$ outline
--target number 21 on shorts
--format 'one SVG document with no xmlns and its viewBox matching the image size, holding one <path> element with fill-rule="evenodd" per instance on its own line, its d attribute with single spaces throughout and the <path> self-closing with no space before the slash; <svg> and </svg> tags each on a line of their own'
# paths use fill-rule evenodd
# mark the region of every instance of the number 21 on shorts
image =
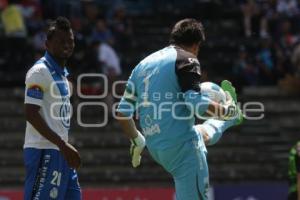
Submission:
<svg viewBox="0 0 300 200">
<path fill-rule="evenodd" d="M 51 184 L 56 186 L 60 186 L 61 180 L 61 172 L 59 172 L 55 170 L 54 170 L 52 174 L 53 178 L 52 176 Z"/>
</svg>

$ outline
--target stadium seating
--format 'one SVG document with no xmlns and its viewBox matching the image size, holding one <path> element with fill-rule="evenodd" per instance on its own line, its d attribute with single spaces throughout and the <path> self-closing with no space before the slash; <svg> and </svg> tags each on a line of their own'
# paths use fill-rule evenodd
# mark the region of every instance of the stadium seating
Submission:
<svg viewBox="0 0 300 200">
<path fill-rule="evenodd" d="M 265 118 L 257 121 L 246 121 L 243 126 L 232 129 L 225 133 L 221 141 L 216 145 L 208 148 L 208 157 L 212 183 L 266 180 L 285 180 L 287 177 L 287 165 L 288 151 L 291 146 L 298 137 L 297 136 L 300 126 L 298 122 L 300 113 L 299 97 L 289 97 L 282 94 L 274 87 L 257 89 L 249 88 L 245 88 L 242 99 L 248 101 L 261 99 L 265 106 Z M 159 166 L 154 163 L 147 152 L 145 152 L 142 166 L 137 169 L 133 169 L 130 165 L 130 158 L 128 150 L 129 142 L 120 132 L 119 128 L 114 122 L 110 122 L 108 126 L 104 128 L 83 128 L 78 126 L 74 117 L 70 140 L 80 150 L 83 161 L 83 165 L 79 172 L 82 185 L 149 185 L 152 183 L 163 185 L 168 185 L 172 183 L 169 175 Z M 0 121 L 1 132 L 0 147 L 1 145 L 0 158 L 0 186 L 20 186 L 24 180 L 24 171 L 22 159 L 22 149 L 25 126 L 23 112 L 23 93 L 22 89 L 14 89 L 11 95 L 6 96 L 0 94 L 0 116 L 7 116 Z M 95 113 L 83 113 L 88 123 L 90 118 L 95 118 Z M 8 104 L 7 100 L 8 96 L 10 100 Z"/>
<path fill-rule="evenodd" d="M 246 121 L 243 126 L 229 130 L 217 145 L 208 148 L 208 157 L 212 184 L 214 183 L 265 180 L 270 181 L 287 179 L 287 167 L 288 149 L 297 141 L 300 128 L 299 120 L 300 112 L 299 97 L 287 96 L 278 91 L 276 87 L 254 88 L 244 88 L 242 101 L 263 101 L 265 108 L 265 118 L 258 121 Z M 240 20 L 240 14 L 237 7 L 223 9 L 221 5 L 207 4 L 206 7 L 212 7 L 220 12 L 209 13 L 204 7 L 196 7 L 190 10 L 177 9 L 177 16 L 169 15 L 170 11 L 160 8 L 156 8 L 159 14 L 154 14 L 140 1 L 125 1 L 132 15 L 134 36 L 132 51 L 122 52 L 122 61 L 132 67 L 141 59 L 150 53 L 167 45 L 170 28 L 177 20 L 187 16 L 198 16 L 202 18 L 207 30 L 208 40 L 201 50 L 200 57 L 202 65 L 215 80 L 230 75 L 233 62 L 240 44 L 245 44 L 250 51 L 257 48 L 258 41 L 254 39 L 245 39 L 239 36 L 241 31 Z M 119 127 L 112 121 L 107 127 L 99 128 L 84 128 L 77 125 L 75 115 L 73 119 L 70 140 L 80 150 L 83 161 L 83 166 L 79 171 L 81 184 L 85 186 L 95 185 L 99 186 L 120 185 L 149 185 L 153 183 L 157 185 L 168 185 L 172 183 L 169 175 L 159 166 L 154 163 L 146 151 L 143 160 L 143 165 L 137 169 L 133 169 L 130 164 L 129 148 L 129 141 L 121 135 Z M 1 87 L 0 100 L 0 183 L 1 187 L 22 186 L 24 179 L 24 169 L 22 159 L 22 148 L 25 129 L 25 122 L 23 108 L 23 87 L 25 72 L 32 63 L 32 56 L 28 50 L 26 59 L 17 62 L 17 70 L 4 70 L 3 65 L 7 68 L 12 67 L 8 60 L 9 56 L 6 52 L 12 50 L 12 46 L 5 46 L 9 49 L 0 50 L 0 83 Z M 95 113 L 86 111 L 84 121 L 94 120 Z"/>
</svg>

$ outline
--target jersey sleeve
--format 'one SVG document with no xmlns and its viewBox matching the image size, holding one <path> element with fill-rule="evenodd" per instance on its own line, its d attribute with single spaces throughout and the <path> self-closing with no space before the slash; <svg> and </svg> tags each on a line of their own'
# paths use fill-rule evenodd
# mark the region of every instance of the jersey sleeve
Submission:
<svg viewBox="0 0 300 200">
<path fill-rule="evenodd" d="M 135 82 L 134 71 L 134 69 L 128 80 L 126 86 L 123 96 L 118 106 L 117 111 L 117 112 L 121 113 L 127 117 L 132 117 L 136 109 L 137 95 Z"/>
<path fill-rule="evenodd" d="M 200 89 L 200 85 L 199 87 L 201 76 L 201 70 L 199 61 L 195 57 L 191 57 L 183 56 L 178 53 L 178 57 L 179 57 L 176 62 L 176 73 L 179 85 L 180 85 L 182 92 L 185 92 L 189 90 L 193 90 L 199 93 Z"/>
<path fill-rule="evenodd" d="M 300 143 L 299 141 L 296 147 L 297 154 L 296 155 L 296 165 L 297 173 L 300 173 Z"/>
<path fill-rule="evenodd" d="M 43 101 L 44 95 L 45 92 L 47 88 L 46 84 L 46 80 L 42 72 L 40 71 L 29 71 L 26 76 L 25 85 L 26 85 L 25 92 L 25 99 L 24 103 L 27 104 L 32 104 L 36 105 L 41 106 Z"/>
<path fill-rule="evenodd" d="M 208 107 L 211 102 L 207 96 L 201 95 L 200 87 L 201 71 L 200 64 L 197 58 L 191 54 L 184 51 L 178 51 L 176 63 L 175 62 L 176 67 L 175 69 L 179 85 L 181 90 L 184 94 L 185 100 L 186 105 L 187 103 L 187 108 L 191 110 L 194 114 L 200 116 L 207 111 Z"/>
</svg>

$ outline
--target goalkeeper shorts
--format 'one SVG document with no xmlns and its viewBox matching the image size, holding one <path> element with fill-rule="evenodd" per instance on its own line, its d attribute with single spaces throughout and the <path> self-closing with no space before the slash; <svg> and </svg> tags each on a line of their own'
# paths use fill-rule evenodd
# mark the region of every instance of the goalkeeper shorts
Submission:
<svg viewBox="0 0 300 200">
<path fill-rule="evenodd" d="M 209 178 L 209 174 L 206 156 L 207 151 L 200 133 L 194 139 L 187 141 L 180 145 L 176 145 L 176 147 L 170 148 L 163 150 L 158 150 L 148 149 L 151 155 L 159 164 L 163 166 L 165 170 L 169 172 L 172 176 L 174 180 L 175 184 L 176 196 L 176 200 L 208 200 Z"/>
</svg>

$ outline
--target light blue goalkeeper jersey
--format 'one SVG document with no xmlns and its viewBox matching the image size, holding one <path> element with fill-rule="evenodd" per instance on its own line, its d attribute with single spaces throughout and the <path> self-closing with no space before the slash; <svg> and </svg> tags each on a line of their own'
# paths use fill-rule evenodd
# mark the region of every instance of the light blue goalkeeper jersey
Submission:
<svg viewBox="0 0 300 200">
<path fill-rule="evenodd" d="M 124 95 L 119 104 L 118 111 L 122 113 L 126 116 L 133 116 L 133 113 L 136 112 L 142 132 L 146 138 L 147 148 L 152 149 L 163 150 L 174 146 L 196 137 L 197 134 L 193 126 L 195 122 L 194 112 L 191 107 L 195 106 L 195 102 L 206 102 L 206 104 L 197 107 L 199 114 L 203 113 L 207 108 L 208 99 L 200 94 L 200 90 L 199 86 L 201 74 L 200 69 L 200 65 L 196 57 L 192 54 L 178 47 L 173 46 L 169 46 L 150 55 L 141 61 L 134 69 L 128 81 Z"/>
</svg>

